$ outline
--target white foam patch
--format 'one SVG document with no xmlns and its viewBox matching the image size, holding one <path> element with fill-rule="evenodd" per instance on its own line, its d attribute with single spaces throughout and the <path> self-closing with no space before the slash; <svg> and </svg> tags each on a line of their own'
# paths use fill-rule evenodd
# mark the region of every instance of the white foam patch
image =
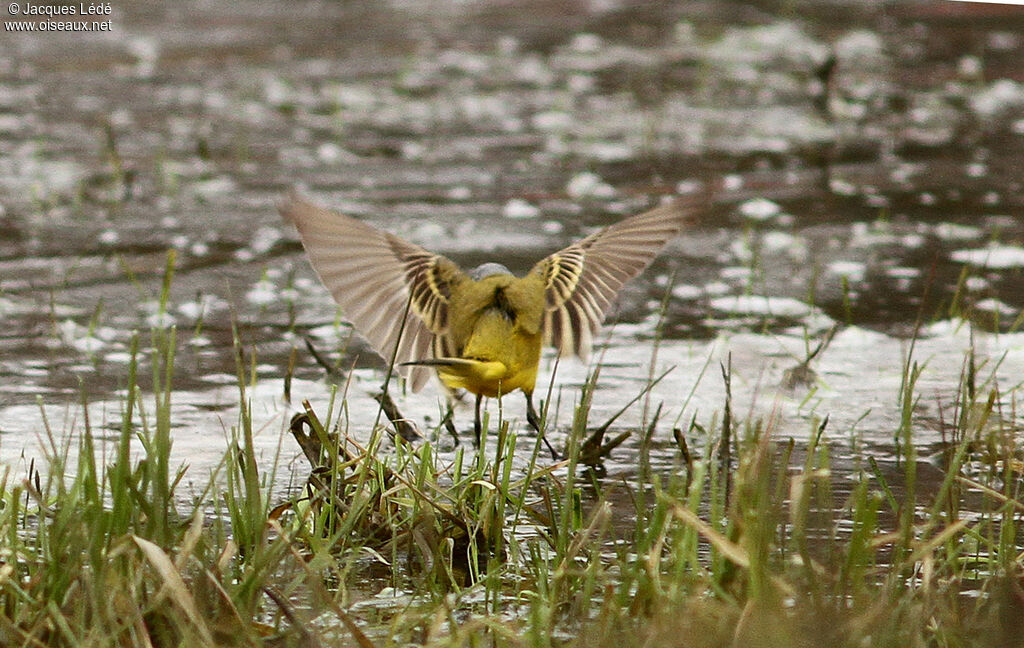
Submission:
<svg viewBox="0 0 1024 648">
<path fill-rule="evenodd" d="M 952 261 L 992 269 L 1004 269 L 1024 267 L 1024 248 L 1016 246 L 1000 245 L 995 245 L 987 248 L 958 250 L 950 254 Z"/>
<path fill-rule="evenodd" d="M 811 305 L 795 299 L 784 297 L 771 297 L 755 295 L 736 295 L 716 298 L 710 301 L 710 305 L 716 310 L 733 314 L 791 317 L 799 318 L 810 314 L 814 310 Z"/>
</svg>

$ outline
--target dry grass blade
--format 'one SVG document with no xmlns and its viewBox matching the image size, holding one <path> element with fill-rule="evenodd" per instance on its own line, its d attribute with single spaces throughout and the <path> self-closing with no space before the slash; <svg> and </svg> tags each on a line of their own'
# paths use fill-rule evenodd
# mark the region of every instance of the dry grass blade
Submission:
<svg viewBox="0 0 1024 648">
<path fill-rule="evenodd" d="M 245 626 L 245 621 L 230 595 L 224 588 L 218 579 L 216 574 L 209 570 L 205 570 L 205 575 L 210 585 L 215 591 L 220 598 L 224 609 L 230 614 L 230 622 L 234 624 L 239 628 Z"/>
<path fill-rule="evenodd" d="M 676 518 L 695 529 L 698 533 L 705 537 L 722 555 L 736 565 L 742 568 L 750 568 L 750 557 L 743 548 L 715 530 L 709 525 L 698 517 L 695 513 L 680 505 L 674 505 L 671 511 Z"/>
<path fill-rule="evenodd" d="M 327 374 L 328 378 L 332 379 L 339 382 L 343 382 L 347 380 L 346 374 L 340 369 L 332 365 L 316 348 L 313 343 L 309 338 L 304 336 L 303 340 L 308 350 L 316 362 L 324 369 Z"/>
<path fill-rule="evenodd" d="M 1019 510 L 1024 511 L 1024 503 L 1010 498 L 998 491 L 975 480 L 960 476 L 955 478 L 960 482 L 970 487 L 978 490 L 982 492 L 996 500 L 1014 507 Z"/>
<path fill-rule="evenodd" d="M 385 390 L 372 395 L 373 397 L 380 405 L 385 414 L 392 423 L 400 436 L 408 442 L 415 442 L 422 438 L 411 419 L 404 417 L 391 397 L 389 392 Z"/>
<path fill-rule="evenodd" d="M 163 580 L 164 584 L 161 594 L 165 594 L 180 607 L 201 637 L 207 644 L 212 644 L 212 638 L 203 618 L 180 573 L 174 563 L 162 549 L 154 543 L 138 536 L 132 535 L 133 540 Z"/>
<path fill-rule="evenodd" d="M 197 509 L 188 530 L 185 535 L 176 559 L 174 565 L 178 571 L 184 569 L 187 560 L 202 538 L 203 526 L 203 516 L 201 511 Z"/>
<path fill-rule="evenodd" d="M 937 548 L 941 546 L 951 539 L 956 537 L 962 530 L 968 526 L 968 520 L 959 520 L 948 526 L 929 540 L 925 542 L 915 550 L 907 560 L 908 564 L 913 564 L 923 559 L 929 554 Z"/>
</svg>

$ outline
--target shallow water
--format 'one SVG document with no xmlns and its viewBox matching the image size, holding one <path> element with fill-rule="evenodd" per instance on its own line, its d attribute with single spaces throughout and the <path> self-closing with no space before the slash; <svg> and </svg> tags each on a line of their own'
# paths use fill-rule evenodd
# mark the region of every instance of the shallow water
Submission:
<svg viewBox="0 0 1024 648">
<path fill-rule="evenodd" d="M 1020 8 L 919 1 L 885 9 L 873 2 L 788 3 L 792 13 L 779 13 L 768 3 L 535 2 L 514 12 L 499 2 L 410 2 L 275 2 L 179 7 L 126 1 L 114 7 L 114 35 L 4 34 L 0 49 L 0 456 L 17 474 L 42 453 L 40 407 L 57 435 L 83 431 L 82 399 L 96 429 L 119 428 L 131 336 L 139 330 L 144 349 L 152 326 L 177 325 L 174 452 L 198 484 L 215 468 L 237 422 L 238 391 L 230 325 L 233 317 L 260 381 L 250 392 L 263 457 L 281 456 L 280 489 L 289 489 L 298 448 L 284 430 L 301 399 L 325 409 L 331 390 L 302 340 L 306 336 L 334 363 L 357 367 L 347 388 L 350 432 L 366 436 L 378 409 L 367 393 L 380 387 L 382 363 L 349 335 L 273 203 L 290 186 L 468 265 L 497 258 L 519 273 L 555 248 L 671 194 L 711 192 L 701 224 L 675 241 L 647 273 L 627 289 L 597 354 L 603 366 L 591 420 L 600 423 L 636 395 L 650 377 L 673 368 L 646 401 L 628 410 L 615 430 L 636 428 L 665 403 L 652 448 L 652 468 L 669 471 L 677 458 L 670 429 L 712 420 L 726 402 L 719 364 L 731 362 L 733 410 L 742 421 L 766 420 L 779 438 L 807 439 L 826 415 L 840 484 L 857 479 L 865 452 L 891 465 L 903 369 L 909 358 L 922 366 L 914 432 L 921 456 L 933 454 L 945 438 L 968 350 L 974 348 L 982 384 L 998 385 L 1004 419 L 1013 425 L 1024 350 L 1017 323 L 1024 301 L 1024 186 L 1024 12 Z M 573 360 L 557 367 L 554 443 L 561 446 L 587 369 Z M 432 436 L 442 396 L 432 389 L 396 397 L 403 412 Z M 637 433 L 606 462 L 609 480 L 635 478 L 639 443 Z M 786 376 L 836 326 L 836 336 L 811 363 L 807 381 L 785 386 Z M 169 247 L 177 265 L 166 310 L 158 302 Z M 507 398 L 500 415 L 524 422 L 522 398 Z M 297 348 L 291 403 L 284 400 L 284 376 Z M 549 384 L 554 361 L 548 358 L 539 383 Z M 463 407 L 457 420 L 467 430 L 471 411 Z"/>
</svg>

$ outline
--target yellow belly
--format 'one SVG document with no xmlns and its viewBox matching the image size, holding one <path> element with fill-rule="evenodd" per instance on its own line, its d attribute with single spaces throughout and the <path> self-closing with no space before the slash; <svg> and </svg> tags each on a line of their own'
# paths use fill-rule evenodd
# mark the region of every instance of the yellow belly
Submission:
<svg viewBox="0 0 1024 648">
<path fill-rule="evenodd" d="M 461 362 L 447 366 L 438 366 L 439 377 L 449 388 L 462 389 L 489 397 L 496 397 L 519 389 L 528 394 L 532 393 L 535 385 L 541 349 L 541 336 L 537 334 L 531 335 L 520 329 L 498 311 L 487 311 L 479 317 L 468 340 L 461 353 Z"/>
</svg>

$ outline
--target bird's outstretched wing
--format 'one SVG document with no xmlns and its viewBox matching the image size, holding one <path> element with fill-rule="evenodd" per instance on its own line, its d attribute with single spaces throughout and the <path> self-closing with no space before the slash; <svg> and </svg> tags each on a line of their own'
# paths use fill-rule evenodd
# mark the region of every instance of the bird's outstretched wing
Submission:
<svg viewBox="0 0 1024 648">
<path fill-rule="evenodd" d="M 341 308 L 344 315 L 387 361 L 395 357 L 396 365 L 416 392 L 423 387 L 433 372 L 431 367 L 400 364 L 430 357 L 435 336 L 444 336 L 448 329 L 448 303 L 452 287 L 468 278 L 454 262 L 351 217 L 322 208 L 293 191 L 279 202 L 279 210 L 284 217 L 295 225 L 314 268 Z M 402 317 L 408 304 L 410 313 L 403 330 Z"/>
<path fill-rule="evenodd" d="M 693 218 L 695 210 L 679 202 L 673 202 L 613 224 L 543 259 L 532 268 L 531 274 L 540 276 L 544 280 L 546 305 L 543 326 L 545 343 L 555 347 L 562 356 L 574 354 L 585 362 L 589 356 L 593 337 L 622 286 L 641 272 L 673 237 Z"/>
</svg>

